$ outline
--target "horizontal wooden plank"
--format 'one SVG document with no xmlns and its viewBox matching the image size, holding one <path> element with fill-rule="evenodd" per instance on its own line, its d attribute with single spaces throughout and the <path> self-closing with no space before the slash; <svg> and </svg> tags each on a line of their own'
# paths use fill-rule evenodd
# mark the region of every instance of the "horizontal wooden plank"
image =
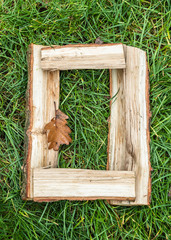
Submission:
<svg viewBox="0 0 171 240">
<path fill-rule="evenodd" d="M 48 169 L 36 168 L 33 171 L 34 198 L 45 198 L 47 197 L 64 199 L 77 198 L 78 201 L 80 198 L 89 199 L 116 199 L 126 199 L 135 200 L 135 175 L 133 171 L 104 171 L 98 170 L 76 169 L 64 169 L 52 168 Z"/>
<path fill-rule="evenodd" d="M 84 45 L 68 46 L 59 46 L 48 48 L 41 48 L 41 68 L 44 70 L 59 70 L 82 69 L 122 69 L 126 67 L 123 46 L 122 44 L 108 45 L 97 45 L 95 44 L 91 46 Z"/>
</svg>

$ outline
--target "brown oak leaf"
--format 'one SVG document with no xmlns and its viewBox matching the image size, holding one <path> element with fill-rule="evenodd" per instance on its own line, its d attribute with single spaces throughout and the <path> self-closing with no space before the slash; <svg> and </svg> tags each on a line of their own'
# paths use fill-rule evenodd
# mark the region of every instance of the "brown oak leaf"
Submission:
<svg viewBox="0 0 171 240">
<path fill-rule="evenodd" d="M 47 139 L 48 139 L 48 143 L 50 143 L 48 147 L 50 149 L 54 148 L 52 149 L 56 151 L 60 150 L 59 149 L 59 146 L 63 144 L 69 145 L 72 141 L 71 137 L 68 135 L 71 133 L 71 129 L 67 126 L 67 122 L 66 119 L 68 119 L 68 116 L 58 109 L 58 110 L 54 111 L 56 112 L 56 116 L 50 122 L 45 125 L 44 130 L 45 132 L 49 131 Z"/>
</svg>

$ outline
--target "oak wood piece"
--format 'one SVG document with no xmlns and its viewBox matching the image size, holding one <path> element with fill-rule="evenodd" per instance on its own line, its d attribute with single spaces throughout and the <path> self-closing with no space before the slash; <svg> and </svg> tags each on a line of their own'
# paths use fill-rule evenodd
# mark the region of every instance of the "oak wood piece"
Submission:
<svg viewBox="0 0 171 240">
<path fill-rule="evenodd" d="M 26 134 L 25 141 L 26 155 L 24 165 L 24 176 L 22 193 L 22 197 L 28 199 L 33 198 L 32 189 L 32 169 L 39 167 L 43 167 L 47 166 L 56 167 L 57 165 L 57 160 L 58 152 L 48 150 L 47 138 L 46 134 L 43 134 L 43 129 L 46 123 L 50 121 L 55 115 L 54 104 L 54 100 L 58 108 L 59 104 L 59 71 L 55 71 L 51 72 L 47 71 L 43 71 L 40 66 L 40 50 L 43 46 L 31 44 L 29 48 L 28 59 L 29 68 L 29 72 L 27 94 L 26 125 Z"/>
<path fill-rule="evenodd" d="M 41 49 L 41 65 L 42 69 L 47 70 L 60 70 L 83 69 L 117 69 L 121 69 L 125 68 L 125 60 L 123 46 L 122 44 L 111 45 L 97 45 L 95 44 L 90 46 L 88 45 L 79 46 L 75 45 L 63 46 L 59 46 L 47 48 L 47 47 Z"/>
<path fill-rule="evenodd" d="M 135 173 L 132 171 L 104 171 L 98 170 L 76 169 L 70 169 L 52 168 L 48 169 L 36 168 L 33 171 L 33 178 L 34 198 L 44 197 L 50 198 L 63 199 L 74 198 L 78 200 L 83 199 L 81 198 L 97 199 L 101 198 L 106 199 L 123 199 L 135 200 Z"/>
<path fill-rule="evenodd" d="M 136 200 L 131 202 L 127 201 L 110 201 L 111 204 L 130 205 L 148 205 L 150 201 L 150 196 L 151 184 L 150 173 L 151 169 L 150 160 L 149 144 L 150 140 L 149 135 L 149 119 L 150 115 L 149 108 L 149 98 L 148 93 L 149 89 L 148 82 L 148 71 L 146 59 L 146 54 L 143 50 L 133 47 L 125 46 L 126 69 L 120 70 L 110 70 L 110 85 L 111 97 L 117 93 L 117 100 L 111 103 L 110 129 L 109 134 L 108 159 L 108 170 L 125 171 L 135 171 L 136 175 L 136 181 L 135 185 L 136 189 Z"/>
</svg>

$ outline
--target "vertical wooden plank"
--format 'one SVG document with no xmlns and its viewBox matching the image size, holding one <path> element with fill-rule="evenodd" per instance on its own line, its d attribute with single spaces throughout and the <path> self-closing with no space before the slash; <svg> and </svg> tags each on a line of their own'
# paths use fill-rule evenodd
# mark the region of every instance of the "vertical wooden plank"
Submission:
<svg viewBox="0 0 171 240">
<path fill-rule="evenodd" d="M 26 147 L 26 158 L 24 166 L 24 178 L 23 191 L 22 195 L 23 199 L 30 199 L 33 197 L 32 178 L 32 168 L 51 166 L 49 167 L 57 167 L 57 152 L 49 151 L 47 147 L 47 139 L 46 134 L 43 133 L 43 129 L 46 123 L 50 121 L 55 115 L 54 106 L 54 100 L 59 107 L 59 71 L 55 71 L 52 73 L 42 70 L 40 66 L 40 53 L 42 46 L 38 45 L 31 44 L 29 48 L 29 76 L 27 94 L 27 117 L 26 128 L 27 128 L 25 141 Z M 25 192 L 24 187 L 26 190 Z"/>
<path fill-rule="evenodd" d="M 126 126 L 125 111 L 125 71 L 123 70 L 111 70 L 111 82 L 110 87 L 111 97 L 116 96 L 111 102 L 111 115 L 110 120 L 111 124 L 110 129 L 110 134 L 109 139 L 110 137 L 109 146 L 109 153 L 108 151 L 110 161 L 109 162 L 109 169 L 112 170 L 128 170 L 128 164 L 126 160 L 125 153 L 125 147 L 126 143 L 125 138 L 125 132 L 124 130 Z M 117 148 L 114 147 L 117 146 Z"/>
<path fill-rule="evenodd" d="M 58 110 L 59 106 L 59 102 L 60 86 L 60 78 L 59 71 L 48 71 L 47 80 L 47 84 L 46 107 L 46 123 L 50 122 L 53 117 L 55 117 L 55 113 L 54 102 L 56 103 L 56 107 Z M 43 166 L 46 166 L 57 167 L 57 165 L 58 151 L 54 151 L 53 149 L 49 150 L 48 151 L 47 137 L 46 139 L 45 145 L 46 157 L 46 161 Z"/>
<path fill-rule="evenodd" d="M 30 162 L 28 167 L 30 167 L 30 174 L 29 178 L 30 188 L 28 192 L 29 197 L 31 198 L 33 197 L 32 180 L 32 169 L 37 167 L 41 167 L 43 165 L 44 157 L 44 150 L 45 136 L 42 132 L 43 130 L 43 126 L 46 120 L 46 93 L 45 89 L 47 88 L 47 71 L 43 71 L 40 67 L 40 50 L 42 46 L 40 45 L 34 45 L 33 43 L 32 47 L 33 55 L 32 67 L 31 65 L 32 71 L 32 76 L 31 80 L 32 84 L 32 88 L 31 90 L 32 92 L 30 101 L 32 101 L 31 107 L 30 108 L 32 123 L 32 125 L 26 133 L 31 135 L 31 155 Z"/>
<path fill-rule="evenodd" d="M 123 76 L 119 71 L 121 70 L 112 70 L 111 80 L 112 82 L 112 94 L 119 90 L 117 99 L 115 103 L 111 105 L 111 119 L 109 141 L 109 163 L 108 165 L 110 170 L 121 170 L 136 171 L 136 200 L 132 202 L 128 201 L 110 201 L 111 204 L 132 205 L 145 205 L 149 204 L 149 189 L 150 177 L 149 150 L 149 115 L 147 109 L 147 105 L 149 104 L 148 97 L 146 56 L 145 52 L 139 49 L 132 47 L 126 47 L 126 70 L 123 70 Z"/>
</svg>

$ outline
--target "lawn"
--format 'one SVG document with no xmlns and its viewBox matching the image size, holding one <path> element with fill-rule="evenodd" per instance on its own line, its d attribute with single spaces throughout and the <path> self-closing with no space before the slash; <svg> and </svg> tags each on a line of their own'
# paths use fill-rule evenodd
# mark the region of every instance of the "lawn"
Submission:
<svg viewBox="0 0 171 240">
<path fill-rule="evenodd" d="M 170 221 L 169 210 L 169 188 L 171 147 L 170 142 L 170 130 L 171 124 L 170 115 L 171 87 L 169 61 L 169 44 L 170 10 L 169 1 L 163 0 L 132 0 L 128 1 L 98 0 L 56 0 L 48 1 L 20 0 L 16 1 L 8 0 L 2 0 L 0 4 L 0 137 L 0 239 L 18 240 L 23 239 L 84 239 L 114 239 L 118 240 L 131 239 L 139 240 L 152 239 L 166 240 L 171 238 L 169 234 Z M 25 98 L 28 77 L 27 66 L 27 50 L 30 43 L 46 45 L 59 45 L 79 43 L 94 43 L 99 36 L 104 43 L 121 43 L 140 48 L 147 51 L 150 82 L 150 104 L 152 113 L 150 134 L 151 142 L 152 188 L 151 205 L 131 207 L 111 206 L 105 201 L 62 201 L 50 203 L 37 203 L 30 201 L 23 201 L 20 196 L 22 180 L 22 174 L 21 167 L 23 163 L 24 155 Z M 72 131 L 73 144 L 61 147 L 59 157 L 59 167 L 65 167 L 99 169 L 105 169 L 107 160 L 107 140 L 108 124 L 107 120 L 110 113 L 109 104 L 109 74 L 107 70 L 77 70 L 61 72 L 61 93 L 60 97 L 61 109 L 70 117 L 69 124 Z"/>
</svg>

